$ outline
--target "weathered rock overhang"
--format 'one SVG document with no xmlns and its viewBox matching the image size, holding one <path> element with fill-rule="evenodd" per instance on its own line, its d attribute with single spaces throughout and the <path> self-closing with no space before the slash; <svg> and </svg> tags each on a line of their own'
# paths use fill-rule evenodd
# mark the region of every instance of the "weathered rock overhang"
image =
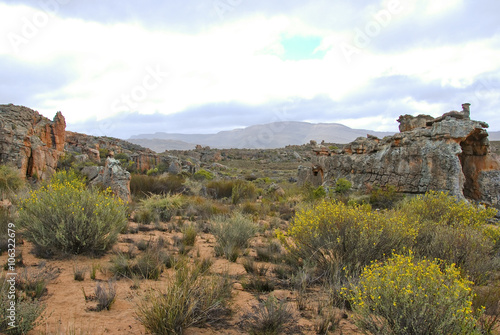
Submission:
<svg viewBox="0 0 500 335">
<path fill-rule="evenodd" d="M 342 151 L 330 151 L 325 148 L 318 148 L 312 162 L 313 167 L 299 167 L 299 183 L 309 183 L 313 185 L 334 185 L 339 178 L 348 179 L 353 184 L 353 189 L 362 191 L 377 186 L 393 185 L 401 193 L 424 193 L 430 190 L 445 191 L 460 198 L 466 198 L 496 206 L 500 204 L 500 163 L 498 157 L 491 153 L 486 123 L 468 119 L 468 104 L 464 104 L 464 111 L 447 113 L 436 119 L 429 116 L 419 115 L 418 117 L 402 116 L 398 121 L 406 120 L 400 125 L 401 132 L 389 137 L 381 139 L 369 135 L 365 138 L 360 137 L 344 147 Z"/>
</svg>

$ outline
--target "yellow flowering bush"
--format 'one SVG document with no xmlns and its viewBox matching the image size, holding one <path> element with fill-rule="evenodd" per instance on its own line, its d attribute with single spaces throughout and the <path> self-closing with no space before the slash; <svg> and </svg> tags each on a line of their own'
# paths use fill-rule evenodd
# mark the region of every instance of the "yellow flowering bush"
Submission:
<svg viewBox="0 0 500 335">
<path fill-rule="evenodd" d="M 57 253 L 73 254 L 88 253 L 99 254 L 109 249 L 116 241 L 119 232 L 127 226 L 126 206 L 122 201 L 113 195 L 110 189 L 102 191 L 86 188 L 85 183 L 72 172 L 61 171 L 55 174 L 51 182 L 36 190 L 31 191 L 29 196 L 20 202 L 19 215 L 19 226 L 24 229 L 24 236 L 35 245 L 39 253 L 47 256 Z"/>
<path fill-rule="evenodd" d="M 363 267 L 374 260 L 381 259 L 395 251 L 399 251 L 412 244 L 417 234 L 416 228 L 408 224 L 408 221 L 392 212 L 384 212 L 372 211 L 370 205 L 347 205 L 342 202 L 335 201 L 322 201 L 310 207 L 306 207 L 298 210 L 287 232 L 289 239 L 281 237 L 282 242 L 286 244 L 289 251 L 304 259 L 313 259 L 321 267 L 325 269 L 331 268 L 332 263 L 336 263 L 336 267 L 342 268 L 344 272 L 359 273 Z"/>
<path fill-rule="evenodd" d="M 476 323 L 472 306 L 473 294 L 471 290 L 472 282 L 461 278 L 459 270 L 453 265 L 443 267 L 438 260 L 431 261 L 426 259 L 417 261 L 411 252 L 407 255 L 400 255 L 396 254 L 385 263 L 376 262 L 364 269 L 360 277 L 359 282 L 352 290 L 343 289 L 344 294 L 351 302 L 356 324 L 362 329 L 374 334 L 477 334 Z"/>
<path fill-rule="evenodd" d="M 464 226 L 481 227 L 488 223 L 488 221 L 496 215 L 496 209 L 492 208 L 485 208 L 478 206 L 471 205 L 464 200 L 459 200 L 445 192 L 430 191 L 423 195 L 419 195 L 410 199 L 402 204 L 400 210 L 412 219 L 421 223 L 430 222 L 442 225 L 447 225 L 455 227 Z"/>
<path fill-rule="evenodd" d="M 477 283 L 484 281 L 492 271 L 498 270 L 498 261 L 493 257 L 499 236 L 497 227 L 489 225 L 489 220 L 497 214 L 495 209 L 472 205 L 464 201 L 460 201 L 444 192 L 430 191 L 424 195 L 415 197 L 402 204 L 398 212 L 408 220 L 415 223 L 419 231 L 412 250 L 420 257 L 437 258 L 445 260 L 450 264 L 454 263 Z"/>
<path fill-rule="evenodd" d="M 372 261 L 385 259 L 387 255 L 404 250 L 413 250 L 418 257 L 437 258 L 442 259 L 450 264 L 454 263 L 475 281 L 480 282 L 487 279 L 490 274 L 498 269 L 499 260 L 496 256 L 500 234 L 496 226 L 487 224 L 497 211 L 468 204 L 442 192 L 429 192 L 425 195 L 414 197 L 393 210 L 373 211 L 369 205 L 347 205 L 338 201 L 324 201 L 297 210 L 287 232 L 287 239 L 283 234 L 280 239 L 297 258 L 314 260 L 322 269 L 341 269 L 344 274 L 357 276 L 363 267 Z"/>
</svg>

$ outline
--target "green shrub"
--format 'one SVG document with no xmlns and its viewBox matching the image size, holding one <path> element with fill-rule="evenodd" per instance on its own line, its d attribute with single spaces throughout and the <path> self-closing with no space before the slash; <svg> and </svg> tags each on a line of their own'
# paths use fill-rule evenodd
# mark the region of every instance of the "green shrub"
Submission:
<svg viewBox="0 0 500 335">
<path fill-rule="evenodd" d="M 257 203 L 249 201 L 245 201 L 242 205 L 241 203 L 241 210 L 243 214 L 247 214 L 254 215 L 258 213 L 259 213 L 259 207 Z"/>
<path fill-rule="evenodd" d="M 279 236 L 282 242 L 292 254 L 299 258 L 313 261 L 322 272 L 329 272 L 333 264 L 339 263 L 344 272 L 353 275 L 360 272 L 363 267 L 374 260 L 382 259 L 391 254 L 393 250 L 398 251 L 412 245 L 417 232 L 416 228 L 400 217 L 392 212 L 380 212 L 372 211 L 370 205 L 363 205 L 349 206 L 339 201 L 323 201 L 317 204 L 299 209 L 289 227 L 288 232 L 288 240 L 283 236 Z"/>
<path fill-rule="evenodd" d="M 388 208 L 392 208 L 396 203 L 400 201 L 403 197 L 402 195 L 396 192 L 396 187 L 388 184 L 382 187 L 376 186 L 370 193 L 369 201 L 372 206 L 376 208 L 386 209 Z"/>
<path fill-rule="evenodd" d="M 282 243 L 288 243 L 288 248 L 297 258 L 312 259 L 318 266 L 320 270 L 327 271 L 334 265 L 344 272 L 356 276 L 364 266 L 375 260 L 382 260 L 393 252 L 400 252 L 405 249 L 411 249 L 420 257 L 439 258 L 450 264 L 454 263 L 475 281 L 482 282 L 498 269 L 500 261 L 496 252 L 500 238 L 498 230 L 487 223 L 496 214 L 495 210 L 472 206 L 456 200 L 455 198 L 442 193 L 430 192 L 424 196 L 420 196 L 404 202 L 397 209 L 386 211 L 372 211 L 369 205 L 346 205 L 337 201 L 326 201 L 298 210 L 288 229 L 288 240 L 281 235 Z"/>
<path fill-rule="evenodd" d="M 324 187 L 322 186 L 320 186 L 318 187 L 312 191 L 313 199 L 321 199 L 325 198 L 327 193 L 326 192 Z"/>
<path fill-rule="evenodd" d="M 150 333 L 157 334 L 182 334 L 187 327 L 199 326 L 220 320 L 228 311 L 227 306 L 231 293 L 231 284 L 226 276 L 211 275 L 202 269 L 202 264 L 193 268 L 189 266 L 183 266 L 179 268 L 163 290 L 156 290 L 149 294 L 147 298 L 138 308 L 137 315 L 139 320 Z"/>
<path fill-rule="evenodd" d="M 234 258 L 234 252 L 240 249 L 245 248 L 248 246 L 249 239 L 255 235 L 258 229 L 257 225 L 249 218 L 239 213 L 236 213 L 231 217 L 223 216 L 214 217 L 211 230 L 215 237 L 217 244 L 216 248 L 222 251 L 227 259 Z"/>
<path fill-rule="evenodd" d="M 489 220 L 496 216 L 497 210 L 493 208 L 485 208 L 481 206 L 475 206 L 470 204 L 464 200 L 459 200 L 445 192 L 428 191 L 425 195 L 419 195 L 401 203 L 400 210 L 413 220 L 423 223 L 429 222 L 441 225 L 446 225 L 454 227 L 466 226 L 481 227 L 489 223 Z"/>
<path fill-rule="evenodd" d="M 183 197 L 185 205 L 184 212 L 185 216 L 192 217 L 197 217 L 203 219 L 207 219 L 215 215 L 227 214 L 230 210 L 222 204 L 214 200 L 205 198 L 200 196 Z"/>
<path fill-rule="evenodd" d="M 32 270 L 24 269 L 24 271 L 19 272 L 15 279 L 15 287 L 16 291 L 15 298 L 15 329 L 9 326 L 11 311 L 8 310 L 12 297 L 9 291 L 11 285 L 4 276 L 0 278 L 0 332 L 3 334 L 26 334 L 42 322 L 46 305 L 40 302 L 40 298 L 47 292 L 46 285 L 52 280 L 57 277 L 58 273 L 56 268 L 48 268 L 40 265 L 36 270 Z"/>
<path fill-rule="evenodd" d="M 124 153 L 117 153 L 119 154 L 115 154 L 114 158 L 117 160 L 124 161 L 128 161 L 130 158 L 128 154 Z"/>
<path fill-rule="evenodd" d="M 19 211 L 19 228 L 24 229 L 23 235 L 36 246 L 40 252 L 46 255 L 61 253 L 70 254 L 90 253 L 101 254 L 112 247 L 117 239 L 118 233 L 127 226 L 127 207 L 121 200 L 113 196 L 111 190 L 99 191 L 95 189 L 87 189 L 83 181 L 75 178 L 71 179 L 66 171 L 56 173 L 51 183 L 31 192 L 29 197 L 21 201 Z"/>
<path fill-rule="evenodd" d="M 202 170 L 197 171 L 193 176 L 195 180 L 207 180 L 209 181 L 214 179 L 214 175 L 211 172 L 204 169 L 200 169 Z"/>
<path fill-rule="evenodd" d="M 164 269 L 168 256 L 165 252 L 152 248 L 153 249 L 148 249 L 135 259 L 135 264 L 131 268 L 131 272 L 136 275 L 140 276 L 145 279 L 158 280 L 160 276 Z"/>
<path fill-rule="evenodd" d="M 207 188 L 212 194 L 215 199 L 231 198 L 234 182 L 233 180 L 213 180 L 208 183 L 207 184 Z"/>
<path fill-rule="evenodd" d="M 165 267 L 171 267 L 172 257 L 164 251 L 158 242 L 150 245 L 137 258 L 133 258 L 130 254 L 123 253 L 119 253 L 110 260 L 110 265 L 109 270 L 114 276 L 119 278 L 121 277 L 130 278 L 139 277 L 145 279 L 158 280 Z"/>
<path fill-rule="evenodd" d="M 188 246 L 194 246 L 196 240 L 197 232 L 198 234 L 196 227 L 195 227 L 191 224 L 188 225 L 182 229 L 183 236 L 181 241 L 183 245 Z"/>
<path fill-rule="evenodd" d="M 255 197 L 257 189 L 254 183 L 242 180 L 212 180 L 207 184 L 207 188 L 216 199 L 231 198 L 233 204 L 237 204 L 243 199 L 249 199 Z"/>
<path fill-rule="evenodd" d="M 335 192 L 337 193 L 344 194 L 348 192 L 351 188 L 352 187 L 352 183 L 346 179 L 344 178 L 340 178 L 336 181 Z"/>
<path fill-rule="evenodd" d="M 446 266 L 442 271 L 440 262 L 427 260 L 416 261 L 411 252 L 408 256 L 400 255 L 395 255 L 385 263 L 375 263 L 365 268 L 362 273 L 358 285 L 346 295 L 350 298 L 356 324 L 363 330 L 375 334 L 477 334 L 476 323 L 472 307 L 473 295 L 471 289 L 472 282 L 461 278 L 459 270 L 453 266 Z"/>
<path fill-rule="evenodd" d="M 13 328 L 8 324 L 12 321 L 7 317 L 11 315 L 9 309 L 11 300 L 9 296 L 9 289 L 10 285 L 7 281 L 7 278 L 0 278 L 0 333 L 12 335 L 19 335 L 26 334 L 40 323 L 38 320 L 44 313 L 46 306 L 38 300 L 26 299 L 17 299 L 15 307 L 15 327 Z"/>
<path fill-rule="evenodd" d="M 140 201 L 138 213 L 140 213 L 139 218 L 143 220 L 143 223 L 151 223 L 146 221 L 153 219 L 152 220 L 156 222 L 166 222 L 170 221 L 172 217 L 176 215 L 181 209 L 184 205 L 184 198 L 180 195 L 164 195 L 154 194 Z"/>
<path fill-rule="evenodd" d="M 136 212 L 134 216 L 134 221 L 142 224 L 147 225 L 155 221 L 156 217 L 157 218 L 153 212 L 150 208 L 139 208 Z"/>
<path fill-rule="evenodd" d="M 418 257 L 438 258 L 446 261 L 450 264 L 454 263 L 477 283 L 481 283 L 488 279 L 488 276 L 499 268 L 499 259 L 496 255 L 497 245 L 499 238 L 497 228 L 490 228 L 489 221 L 496 215 L 496 210 L 474 206 L 441 192 L 431 192 L 422 196 L 418 196 L 403 202 L 400 207 L 399 212 L 409 221 L 418 222 L 418 232 L 413 249 Z"/>
<path fill-rule="evenodd" d="M 270 292 L 274 290 L 275 288 L 275 284 L 270 278 L 261 276 L 253 275 L 246 280 L 241 283 L 243 288 L 246 290 L 250 291 L 259 292 Z M 259 269 L 255 268 L 254 270 L 256 271 Z"/>
<path fill-rule="evenodd" d="M 21 188 L 25 184 L 18 170 L 9 166 L 5 165 L 0 165 L 0 200 L 4 199 L 4 197 L 9 196 L 14 192 Z"/>
<path fill-rule="evenodd" d="M 489 237 L 484 234 L 482 230 L 471 227 L 454 227 L 427 223 L 420 227 L 413 249 L 418 257 L 437 258 L 444 260 L 449 264 L 456 264 L 465 275 L 469 276 L 471 280 L 478 284 L 484 283 L 489 279 L 490 275 L 495 273 L 499 268 L 499 260 L 495 250 L 495 242 Z"/>
<path fill-rule="evenodd" d="M 132 195 L 139 197 L 143 197 L 152 194 L 159 194 L 163 195 L 175 193 L 180 193 L 184 188 L 183 184 L 185 180 L 181 175 L 153 176 L 137 174 L 132 174 L 130 183 L 130 187 Z"/>
<path fill-rule="evenodd" d="M 237 204 L 243 199 L 250 199 L 254 197 L 255 197 L 256 191 L 256 187 L 254 183 L 248 182 L 237 180 L 237 182 L 236 180 L 232 189 L 231 198 L 233 204 Z"/>
</svg>

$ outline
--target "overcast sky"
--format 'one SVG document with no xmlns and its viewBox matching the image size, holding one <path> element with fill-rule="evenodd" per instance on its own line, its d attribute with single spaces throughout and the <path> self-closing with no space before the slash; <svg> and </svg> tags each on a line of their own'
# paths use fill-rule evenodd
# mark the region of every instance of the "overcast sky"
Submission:
<svg viewBox="0 0 500 335">
<path fill-rule="evenodd" d="M 335 0 L 283 1 L 261 0 L 147 0 L 140 1 L 96 0 L 0 0 L 0 103 L 13 103 L 29 107 L 52 119 L 58 110 L 65 116 L 68 130 L 126 138 L 136 134 L 162 131 L 174 133 L 206 133 L 277 121 L 338 122 L 350 127 L 386 131 L 397 131 L 397 117 L 402 114 L 427 114 L 438 116 L 451 110 L 461 110 L 461 103 L 471 102 L 471 118 L 488 122 L 491 130 L 500 130 L 500 2 L 493 0 L 408 0 L 360 1 Z"/>
</svg>

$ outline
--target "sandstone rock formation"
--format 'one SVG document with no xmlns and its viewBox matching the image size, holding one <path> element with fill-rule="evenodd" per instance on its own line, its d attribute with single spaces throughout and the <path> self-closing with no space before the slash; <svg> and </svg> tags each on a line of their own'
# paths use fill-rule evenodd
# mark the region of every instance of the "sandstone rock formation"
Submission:
<svg viewBox="0 0 500 335">
<path fill-rule="evenodd" d="M 67 131 L 65 151 L 75 154 L 87 154 L 92 161 L 99 162 L 104 157 L 100 157 L 100 150 L 113 151 L 115 155 L 121 153 L 126 153 L 135 164 L 137 171 L 144 172 L 158 165 L 161 161 L 159 155 L 149 149 L 119 139 L 107 137 L 100 137 Z"/>
<path fill-rule="evenodd" d="M 62 114 L 58 111 L 52 122 L 37 112 L 26 107 L 9 104 L 10 105 L 0 105 L 0 164 L 12 164 L 20 170 L 23 176 L 31 177 L 36 176 L 41 179 L 48 179 L 56 169 L 59 157 L 64 153 L 66 123 Z"/>
<path fill-rule="evenodd" d="M 464 197 L 500 208 L 500 160 L 490 149 L 486 123 L 469 119 L 469 104 L 463 104 L 463 112 L 451 112 L 435 119 L 429 116 L 420 115 L 416 117 L 406 115 L 399 118 L 401 132 L 383 139 L 370 136 L 366 138 L 359 138 L 345 147 L 340 154 L 330 152 L 326 154 L 322 152 L 313 158 L 311 168 L 300 167 L 298 173 L 299 183 L 323 184 L 334 185 L 338 178 L 347 178 L 356 190 L 365 190 L 373 186 L 394 185 L 399 192 L 410 193 L 424 193 L 430 190 L 447 191 L 451 194 L 460 198 Z"/>
<path fill-rule="evenodd" d="M 90 185 L 99 185 L 105 188 L 111 188 L 114 194 L 121 198 L 125 202 L 131 202 L 130 187 L 130 181 L 131 177 L 130 173 L 125 170 L 120 166 L 120 162 L 114 158 L 108 157 L 104 167 L 100 166 L 89 166 L 83 168 L 82 173 L 86 175 L 89 181 Z"/>
</svg>

